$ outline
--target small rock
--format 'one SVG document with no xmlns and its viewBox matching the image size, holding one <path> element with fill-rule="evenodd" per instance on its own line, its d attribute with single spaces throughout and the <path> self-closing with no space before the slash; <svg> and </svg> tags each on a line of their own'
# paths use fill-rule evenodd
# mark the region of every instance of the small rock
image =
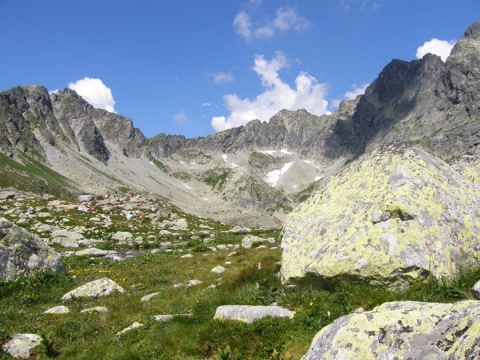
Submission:
<svg viewBox="0 0 480 360">
<path fill-rule="evenodd" d="M 224 267 L 220 266 L 217 266 L 215 267 L 210 271 L 214 273 L 220 274 L 224 272 L 225 272 L 226 269 Z"/>
<path fill-rule="evenodd" d="M 70 312 L 70 311 L 66 306 L 60 305 L 61 306 L 56 306 L 45 311 L 43 314 L 65 314 Z"/>
<path fill-rule="evenodd" d="M 85 313 L 96 312 L 107 313 L 109 309 L 103 306 L 96 306 L 94 307 L 85 309 L 80 311 L 80 313 Z"/>
<path fill-rule="evenodd" d="M 133 324 L 126 328 L 118 332 L 116 335 L 121 335 L 127 332 L 144 326 L 144 324 L 138 322 L 134 322 Z"/>
<path fill-rule="evenodd" d="M 110 294 L 115 291 L 121 292 L 122 294 L 125 290 L 113 281 L 105 277 L 101 279 L 90 282 L 79 287 L 65 294 L 62 298 L 62 300 L 68 300 L 73 298 L 86 297 L 97 297 L 106 296 Z"/>
<path fill-rule="evenodd" d="M 148 301 L 154 297 L 160 294 L 159 292 L 157 292 L 150 294 L 146 295 L 141 298 L 141 301 L 144 302 Z"/>
</svg>

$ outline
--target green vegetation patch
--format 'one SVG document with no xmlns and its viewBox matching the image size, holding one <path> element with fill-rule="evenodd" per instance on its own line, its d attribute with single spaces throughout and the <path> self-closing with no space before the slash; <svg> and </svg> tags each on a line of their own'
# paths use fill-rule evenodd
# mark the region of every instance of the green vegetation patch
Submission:
<svg viewBox="0 0 480 360">
<path fill-rule="evenodd" d="M 23 165 L 8 157 L 0 153 L 0 188 L 14 187 L 22 191 L 37 193 L 48 193 L 54 195 L 62 195 L 76 188 L 74 183 L 65 177 L 25 154 L 21 154 L 20 157 L 25 165 Z"/>
<path fill-rule="evenodd" d="M 162 172 L 167 173 L 171 172 L 170 171 L 170 170 L 164 163 L 157 159 L 153 159 L 152 161 L 158 169 L 159 168 Z"/>
<path fill-rule="evenodd" d="M 230 169 L 221 168 L 217 168 L 209 171 L 205 173 L 203 178 L 201 180 L 210 186 L 214 189 L 220 190 L 224 188 L 229 177 L 231 173 Z"/>
</svg>

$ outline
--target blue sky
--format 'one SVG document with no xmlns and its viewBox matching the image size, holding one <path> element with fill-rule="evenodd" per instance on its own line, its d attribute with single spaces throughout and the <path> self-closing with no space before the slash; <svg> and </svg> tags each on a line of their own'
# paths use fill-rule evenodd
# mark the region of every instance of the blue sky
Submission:
<svg viewBox="0 0 480 360">
<path fill-rule="evenodd" d="M 393 58 L 412 61 L 427 51 L 442 53 L 444 57 L 470 24 L 480 20 L 480 0 L 462 0 L 228 0 L 0 0 L 0 91 L 20 85 L 42 84 L 50 91 L 71 87 L 95 106 L 132 118 L 134 124 L 148 137 L 163 133 L 193 137 L 209 135 L 255 118 L 266 121 L 279 110 L 303 108 L 318 115 L 335 110 L 340 100 L 353 97 L 364 89 Z M 417 52 L 425 44 L 426 50 Z"/>
</svg>

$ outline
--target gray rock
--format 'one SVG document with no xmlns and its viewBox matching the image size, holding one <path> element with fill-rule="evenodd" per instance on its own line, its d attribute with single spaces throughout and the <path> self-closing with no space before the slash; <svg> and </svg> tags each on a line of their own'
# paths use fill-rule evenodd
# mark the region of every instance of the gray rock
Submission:
<svg viewBox="0 0 480 360">
<path fill-rule="evenodd" d="M 226 269 L 224 267 L 220 266 L 217 266 L 215 267 L 210 271 L 214 273 L 220 274 L 224 272 L 225 272 Z"/>
<path fill-rule="evenodd" d="M 306 360 L 323 359 L 475 359 L 480 355 L 480 344 L 477 339 L 480 335 L 480 329 L 478 325 L 480 318 L 480 302 L 474 301 L 464 301 L 454 304 L 427 303 L 415 302 L 396 302 L 386 303 L 377 307 L 371 311 L 344 316 L 325 327 L 315 336 L 307 353 L 302 359 Z"/>
<path fill-rule="evenodd" d="M 43 241 L 36 236 L 32 234 L 3 218 L 0 218 L 0 278 L 6 280 L 14 280 L 21 276 L 33 275 L 34 272 L 41 271 L 66 272 L 60 255 L 53 250 Z"/>
<path fill-rule="evenodd" d="M 43 314 L 66 314 L 70 312 L 70 311 L 66 306 L 60 305 L 61 306 L 56 306 L 45 311 Z"/>
<path fill-rule="evenodd" d="M 480 280 L 474 284 L 474 285 L 472 289 L 472 295 L 476 298 L 474 299 L 480 300 Z"/>
<path fill-rule="evenodd" d="M 107 313 L 109 309 L 103 306 L 95 306 L 95 307 L 84 309 L 79 312 L 81 313 L 85 313 L 96 312 Z"/>
<path fill-rule="evenodd" d="M 16 194 L 15 192 L 9 191 L 0 191 L 0 200 L 11 200 L 15 198 Z"/>
<path fill-rule="evenodd" d="M 85 194 L 87 195 L 79 195 L 78 198 L 77 198 L 79 202 L 88 202 L 88 203 L 92 202 L 95 198 L 94 196 L 90 194 Z"/>
<path fill-rule="evenodd" d="M 133 324 L 122 330 L 118 332 L 117 333 L 116 335 L 118 336 L 135 329 L 137 329 L 144 326 L 144 324 L 138 322 L 134 322 Z"/>
<path fill-rule="evenodd" d="M 242 240 L 242 247 L 245 248 L 250 249 L 254 243 L 262 243 L 267 242 L 273 244 L 271 243 L 275 243 L 275 239 L 273 238 L 262 238 L 257 236 L 251 235 L 246 235 Z"/>
<path fill-rule="evenodd" d="M 159 295 L 161 293 L 157 292 L 154 292 L 156 293 L 153 293 L 143 296 L 141 299 L 142 302 L 146 302 L 153 298 L 154 297 Z"/>
<path fill-rule="evenodd" d="M 257 320 L 261 319 L 268 316 L 275 317 L 283 317 L 294 318 L 295 312 L 289 310 L 279 306 L 259 306 L 237 305 L 225 305 L 217 308 L 213 319 L 222 320 L 235 320 L 244 322 L 250 324 Z"/>
<path fill-rule="evenodd" d="M 84 240 L 84 236 L 82 234 L 68 230 L 60 229 L 61 230 L 56 230 L 52 232 L 52 242 L 60 244 L 63 247 L 78 247 L 79 245 L 78 241 L 79 242 L 80 240 Z"/>
<path fill-rule="evenodd" d="M 124 293 L 124 289 L 117 284 L 113 281 L 105 277 L 101 279 L 90 282 L 79 287 L 63 295 L 62 300 L 69 300 L 73 298 L 88 297 L 100 297 L 109 295 L 114 292 Z"/>
<path fill-rule="evenodd" d="M 119 231 L 112 236 L 112 239 L 120 243 L 132 242 L 133 236 L 130 232 L 123 231 Z"/>
<path fill-rule="evenodd" d="M 38 335 L 34 334 L 13 334 L 10 340 L 3 345 L 3 350 L 10 355 L 15 358 L 19 358 L 26 359 L 30 358 L 30 350 L 37 346 L 41 345 L 42 337 Z"/>
</svg>

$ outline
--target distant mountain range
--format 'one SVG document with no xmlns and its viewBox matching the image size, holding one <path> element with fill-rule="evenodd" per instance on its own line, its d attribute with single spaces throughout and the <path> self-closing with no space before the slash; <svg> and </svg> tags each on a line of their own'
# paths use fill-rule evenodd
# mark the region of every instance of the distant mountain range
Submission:
<svg viewBox="0 0 480 360">
<path fill-rule="evenodd" d="M 163 197 L 186 212 L 235 224 L 265 226 L 273 225 L 294 207 L 310 195 L 328 176 L 341 170 L 359 156 L 385 142 L 401 141 L 419 146 L 438 157 L 447 160 L 467 154 L 478 155 L 480 151 L 480 24 L 474 22 L 456 44 L 445 63 L 436 55 L 428 54 L 422 59 L 409 62 L 394 60 L 389 63 L 365 92 L 354 100 L 342 102 L 335 113 L 318 117 L 303 110 L 294 111 L 282 110 L 266 122 L 254 120 L 243 126 L 204 137 L 188 139 L 183 136 L 160 134 L 152 138 L 146 138 L 140 130 L 134 127 L 131 119 L 92 107 L 72 90 L 67 89 L 51 94 L 42 86 L 23 86 L 0 92 L 0 166 L 2 177 L 0 186 L 17 188 L 27 192 L 89 192 L 98 193 L 135 190 Z"/>
</svg>

